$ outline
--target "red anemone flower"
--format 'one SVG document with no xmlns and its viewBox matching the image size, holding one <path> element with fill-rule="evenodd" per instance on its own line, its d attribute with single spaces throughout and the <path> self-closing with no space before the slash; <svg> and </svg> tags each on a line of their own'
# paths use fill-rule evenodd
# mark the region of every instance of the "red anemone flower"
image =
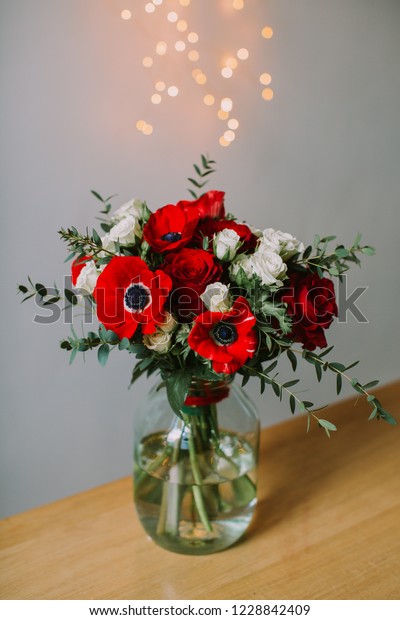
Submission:
<svg viewBox="0 0 400 620">
<path fill-rule="evenodd" d="M 106 328 L 114 331 L 120 338 L 133 336 L 140 323 L 144 334 L 154 333 L 157 324 L 163 322 L 163 311 L 166 300 L 172 287 L 172 282 L 169 276 L 161 271 L 151 272 L 144 261 L 137 257 L 117 256 L 112 258 L 98 278 L 96 287 L 93 294 L 97 304 L 97 316 L 99 320 Z"/>
<path fill-rule="evenodd" d="M 176 204 L 182 207 L 188 212 L 196 212 L 200 219 L 211 218 L 224 218 L 225 216 L 224 199 L 225 193 L 221 191 L 214 190 L 210 190 L 194 201 L 181 201 Z"/>
<path fill-rule="evenodd" d="M 166 205 L 151 215 L 143 230 L 143 237 L 153 250 L 161 253 L 174 251 L 187 245 L 191 240 L 198 222 L 198 216 L 197 211 L 187 211 L 182 207 L 178 205 Z"/>
<path fill-rule="evenodd" d="M 235 301 L 230 311 L 224 313 L 208 311 L 198 316 L 188 337 L 188 345 L 201 356 L 211 360 L 214 371 L 218 373 L 232 374 L 245 364 L 248 359 L 254 356 L 258 341 L 255 328 L 256 319 L 252 313 L 246 298 L 238 297 Z"/>
</svg>

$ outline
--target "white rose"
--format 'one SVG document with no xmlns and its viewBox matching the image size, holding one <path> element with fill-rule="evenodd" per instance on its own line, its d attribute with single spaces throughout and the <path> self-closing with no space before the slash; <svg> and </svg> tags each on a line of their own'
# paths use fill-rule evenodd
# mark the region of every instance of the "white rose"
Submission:
<svg viewBox="0 0 400 620">
<path fill-rule="evenodd" d="M 243 270 L 247 278 L 251 279 L 254 274 L 254 270 L 251 256 L 245 255 L 241 256 L 232 263 L 229 268 L 230 274 L 234 281 L 240 269 L 244 269 Z"/>
<path fill-rule="evenodd" d="M 281 280 L 286 276 L 287 266 L 283 261 L 281 256 L 277 253 L 261 245 L 251 258 L 251 265 L 254 273 L 261 278 L 263 284 L 268 285 L 275 284 L 279 286 L 283 286 Z"/>
<path fill-rule="evenodd" d="M 101 236 L 102 245 L 103 249 L 107 251 L 105 252 L 99 252 L 99 257 L 103 257 L 107 255 L 107 252 L 111 252 L 114 253 L 115 251 L 115 245 L 114 241 L 111 240 L 110 235 L 109 233 L 105 233 L 107 234 L 102 237 Z"/>
<path fill-rule="evenodd" d="M 219 282 L 216 282 L 211 284 L 207 285 L 206 289 L 200 296 L 202 300 L 208 309 L 212 312 L 224 312 L 229 311 L 232 305 L 231 299 L 228 286 Z"/>
<path fill-rule="evenodd" d="M 96 286 L 98 276 L 100 272 L 97 269 L 94 261 L 88 261 L 82 269 L 79 274 L 76 281 L 75 288 L 80 289 L 90 294 L 93 293 Z"/>
<path fill-rule="evenodd" d="M 145 213 L 145 207 L 143 202 L 139 199 L 132 199 L 125 203 L 114 212 L 112 219 L 117 222 L 122 220 L 129 216 L 130 216 L 136 219 L 142 219 Z"/>
<path fill-rule="evenodd" d="M 158 325 L 158 329 L 166 333 L 173 332 L 178 327 L 178 323 L 174 318 L 169 312 L 165 312 L 165 319 L 162 324 Z"/>
<path fill-rule="evenodd" d="M 124 218 L 111 229 L 108 234 L 108 240 L 112 242 L 116 242 L 118 241 L 121 245 L 125 246 L 134 244 L 136 240 L 136 236 L 140 238 L 142 233 L 141 228 L 138 222 L 134 217 L 129 215 Z"/>
<path fill-rule="evenodd" d="M 237 251 L 241 245 L 240 238 L 236 231 L 227 228 L 214 235 L 213 246 L 214 253 L 220 261 L 232 261 L 236 255 Z"/>
<path fill-rule="evenodd" d="M 143 338 L 143 343 L 147 348 L 162 354 L 167 352 L 170 348 L 172 343 L 171 342 L 172 334 L 158 329 L 152 334 L 144 335 Z"/>
<path fill-rule="evenodd" d="M 298 252 L 303 252 L 305 248 L 303 243 L 297 240 L 293 235 L 277 230 L 277 231 L 272 228 L 264 229 L 260 245 L 265 245 L 269 250 L 274 250 L 282 256 L 286 260 Z"/>
</svg>

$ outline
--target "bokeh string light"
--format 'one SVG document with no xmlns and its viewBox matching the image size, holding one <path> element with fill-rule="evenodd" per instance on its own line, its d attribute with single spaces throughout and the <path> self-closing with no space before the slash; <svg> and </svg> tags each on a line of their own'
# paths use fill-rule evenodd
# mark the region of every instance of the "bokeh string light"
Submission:
<svg viewBox="0 0 400 620">
<path fill-rule="evenodd" d="M 181 57 L 196 85 L 200 87 L 202 101 L 205 107 L 211 108 L 219 101 L 214 109 L 217 119 L 225 125 L 218 143 L 223 147 L 228 147 L 235 141 L 240 124 L 238 118 L 230 118 L 234 105 L 233 96 L 228 96 L 231 83 L 235 84 L 237 79 L 236 75 L 244 72 L 248 74 L 253 71 L 251 50 L 244 46 L 229 50 L 220 58 L 215 58 L 218 67 L 216 75 L 208 75 L 198 64 L 201 58 L 201 38 L 190 22 L 190 12 L 186 9 L 200 0 L 152 0 L 152 2 L 143 2 L 144 14 L 149 15 L 148 19 L 164 19 L 165 27 L 158 33 L 164 33 L 165 39 L 156 40 L 150 53 L 142 58 L 142 66 L 154 74 L 153 93 L 149 93 L 149 101 L 156 107 L 168 99 L 173 99 L 179 96 L 181 83 L 184 78 L 181 65 L 176 77 L 179 75 L 179 82 L 173 83 L 176 79 L 172 76 L 175 61 L 172 56 L 177 53 Z M 271 87 L 272 77 L 269 72 L 258 70 L 254 82 L 259 85 L 262 101 L 271 102 L 275 93 Z M 231 0 L 232 17 L 237 11 L 236 24 L 246 15 L 246 0 Z M 257 27 L 258 36 L 267 41 L 274 36 L 273 28 L 269 24 Z M 154 129 L 152 124 L 144 120 L 137 120 L 136 129 L 144 135 L 151 135 Z M 121 20 L 128 21 L 133 17 L 131 10 L 127 8 L 120 12 Z M 239 27 L 236 40 L 240 44 L 241 31 Z M 205 48 L 206 60 L 209 56 L 209 48 Z M 151 17 L 156 11 L 158 17 Z M 139 15 L 136 11 L 134 22 Z M 166 79 L 169 73 L 171 79 Z M 203 92 L 206 84 L 207 91 Z M 192 70 L 193 63 L 197 63 Z M 162 57 L 167 57 L 163 62 Z"/>
</svg>

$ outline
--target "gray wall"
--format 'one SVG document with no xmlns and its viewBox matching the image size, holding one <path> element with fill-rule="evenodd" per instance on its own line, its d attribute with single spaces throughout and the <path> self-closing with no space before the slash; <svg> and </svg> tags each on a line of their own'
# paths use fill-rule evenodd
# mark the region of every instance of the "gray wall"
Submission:
<svg viewBox="0 0 400 620">
<path fill-rule="evenodd" d="M 142 2 L 99 0 L 1 0 L 1 245 L 3 271 L 1 336 L 2 382 L 0 457 L 2 515 L 11 514 L 128 474 L 131 468 L 131 422 L 139 399 L 150 386 L 144 379 L 132 391 L 127 391 L 132 360 L 125 354 L 114 355 L 104 370 L 92 355 L 69 366 L 67 356 L 58 347 L 58 340 L 69 332 L 61 323 L 46 327 L 32 323 L 34 308 L 28 303 L 21 305 L 14 292 L 27 273 L 45 283 L 63 280 L 65 250 L 56 233 L 60 226 L 74 225 L 81 229 L 95 223 L 96 205 L 88 190 L 118 194 L 116 206 L 133 196 L 145 198 L 153 209 L 186 196 L 186 178 L 201 152 L 209 152 L 219 164 L 211 186 L 225 190 L 229 210 L 260 227 L 270 226 L 291 232 L 307 242 L 317 233 L 335 233 L 348 244 L 359 229 L 377 249 L 377 257 L 365 259 L 362 270 L 354 269 L 348 286 L 370 286 L 358 304 L 370 322 L 360 325 L 350 316 L 347 323 L 333 326 L 328 334 L 337 358 L 347 362 L 362 358 L 358 375 L 366 380 L 379 377 L 386 383 L 399 376 L 398 353 L 400 150 L 399 102 L 400 98 L 400 3 L 396 0 L 270 0 L 247 0 L 245 12 L 221 19 L 218 0 L 192 0 L 191 23 L 202 36 L 204 67 L 210 70 L 221 50 L 246 44 L 253 54 L 232 85 L 236 116 L 242 121 L 236 142 L 227 150 L 217 145 L 222 125 L 201 102 L 200 89 L 188 75 L 182 60 L 164 70 L 171 80 L 175 70 L 182 86 L 181 95 L 156 109 L 149 102 L 152 75 L 141 68 L 141 59 L 157 39 L 158 15 L 144 17 Z M 287 403 L 279 403 L 271 392 L 260 398 L 256 384 L 249 386 L 266 426 L 289 416 Z M 311 400 L 323 404 L 336 398 L 332 380 L 318 386 L 308 366 L 299 372 Z M 262 102 L 257 76 L 263 71 L 273 74 L 274 101 Z M 137 118 L 153 119 L 155 131 L 151 137 L 144 137 L 134 129 Z M 265 23 L 273 26 L 275 35 L 270 41 L 262 41 L 257 32 Z M 136 17 L 128 23 L 120 19 L 121 8 L 132 8 Z M 292 379 L 291 370 L 282 362 L 281 375 Z M 220 79 L 213 90 L 223 95 Z"/>
</svg>

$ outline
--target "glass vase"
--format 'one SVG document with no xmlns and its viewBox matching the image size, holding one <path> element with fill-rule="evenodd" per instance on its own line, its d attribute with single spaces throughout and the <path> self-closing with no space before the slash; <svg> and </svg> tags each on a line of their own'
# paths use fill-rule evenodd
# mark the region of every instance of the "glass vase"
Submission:
<svg viewBox="0 0 400 620">
<path fill-rule="evenodd" d="M 193 378 L 181 415 L 176 415 L 171 408 L 162 384 L 153 388 L 135 414 L 134 423 L 134 496 L 137 513 L 144 529 L 157 544 L 171 551 L 186 554 L 202 555 L 220 551 L 234 544 L 246 531 L 252 519 L 256 505 L 256 481 L 259 445 L 259 418 L 255 407 L 242 388 L 228 381 L 209 381 Z"/>
</svg>

